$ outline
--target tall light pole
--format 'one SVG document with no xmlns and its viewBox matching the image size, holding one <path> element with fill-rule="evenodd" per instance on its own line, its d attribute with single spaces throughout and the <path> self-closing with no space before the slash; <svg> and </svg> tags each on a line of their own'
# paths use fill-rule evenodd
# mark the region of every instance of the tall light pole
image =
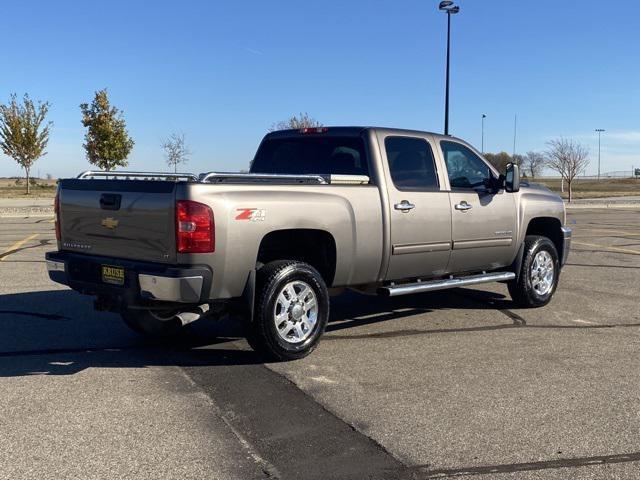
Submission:
<svg viewBox="0 0 640 480">
<path fill-rule="evenodd" d="M 601 134 L 606 131 L 603 129 L 597 129 L 594 131 L 598 133 L 598 173 L 597 178 L 598 182 L 600 180 L 601 170 Z"/>
<path fill-rule="evenodd" d="M 481 153 L 484 154 L 484 121 L 486 117 L 486 114 L 482 114 L 482 130 L 481 149 Z"/>
<path fill-rule="evenodd" d="M 460 9 L 459 6 L 454 5 L 454 2 L 450 0 L 445 0 L 440 2 L 439 9 L 447 14 L 447 46 L 446 69 L 445 105 L 445 119 L 444 134 L 449 136 L 449 88 L 450 80 L 449 82 L 450 72 L 450 42 L 451 20 L 451 15 L 458 13 Z"/>
</svg>

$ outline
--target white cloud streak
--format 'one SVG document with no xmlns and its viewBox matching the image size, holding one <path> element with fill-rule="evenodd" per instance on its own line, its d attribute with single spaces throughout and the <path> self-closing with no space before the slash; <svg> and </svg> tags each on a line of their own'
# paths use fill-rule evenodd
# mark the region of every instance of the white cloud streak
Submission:
<svg viewBox="0 0 640 480">
<path fill-rule="evenodd" d="M 248 47 L 243 47 L 244 50 L 252 54 L 257 55 L 263 55 L 263 52 L 259 50 Z"/>
</svg>

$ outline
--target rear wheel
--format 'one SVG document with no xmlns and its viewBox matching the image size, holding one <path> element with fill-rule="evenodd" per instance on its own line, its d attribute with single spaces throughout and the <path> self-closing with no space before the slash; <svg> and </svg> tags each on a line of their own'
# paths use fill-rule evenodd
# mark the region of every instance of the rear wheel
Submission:
<svg viewBox="0 0 640 480">
<path fill-rule="evenodd" d="M 546 237 L 530 235 L 525 238 L 524 255 L 518 279 L 508 283 L 508 289 L 514 301 L 522 307 L 540 307 L 549 303 L 557 287 L 560 271 L 558 254 L 554 243 Z"/>
<path fill-rule="evenodd" d="M 293 360 L 305 357 L 316 348 L 327 324 L 329 312 L 329 295 L 325 284 L 320 274 L 308 264 L 297 261 L 276 261 L 266 265 L 259 270 L 256 281 L 256 302 L 253 319 L 247 324 L 247 339 L 252 347 L 269 358 L 278 361 Z"/>
<path fill-rule="evenodd" d="M 167 338 L 176 336 L 181 334 L 184 330 L 182 323 L 175 315 L 180 312 L 173 310 L 142 310 L 128 309 L 121 313 L 121 316 L 126 325 L 136 332 L 142 335 L 160 338 Z"/>
</svg>

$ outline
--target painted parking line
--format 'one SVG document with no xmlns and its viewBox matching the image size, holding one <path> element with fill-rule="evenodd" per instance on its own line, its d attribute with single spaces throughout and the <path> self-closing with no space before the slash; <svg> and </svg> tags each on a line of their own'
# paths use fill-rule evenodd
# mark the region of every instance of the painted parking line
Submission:
<svg viewBox="0 0 640 480">
<path fill-rule="evenodd" d="M 18 241 L 12 245 L 4 252 L 0 254 L 0 262 L 5 261 L 3 260 L 16 251 L 26 243 L 36 238 L 40 234 L 33 234 L 23 239 Z"/>
<path fill-rule="evenodd" d="M 572 240 L 572 245 L 578 245 L 598 248 L 603 249 L 607 251 L 624 253 L 629 254 L 640 255 L 640 251 L 612 246 L 608 246 L 599 244 L 595 244 L 583 242 Z"/>
<path fill-rule="evenodd" d="M 575 322 L 576 323 L 592 325 L 596 325 L 599 323 L 590 321 L 579 319 L 572 319 L 571 321 Z"/>
<path fill-rule="evenodd" d="M 640 233 L 635 230 L 631 230 L 627 231 L 623 230 L 611 230 L 607 229 L 587 228 L 576 229 L 578 233 L 585 231 L 596 232 L 600 232 L 617 235 L 621 235 L 640 236 Z M 593 236 L 592 234 L 587 236 Z M 606 234 L 602 236 L 607 236 Z"/>
</svg>

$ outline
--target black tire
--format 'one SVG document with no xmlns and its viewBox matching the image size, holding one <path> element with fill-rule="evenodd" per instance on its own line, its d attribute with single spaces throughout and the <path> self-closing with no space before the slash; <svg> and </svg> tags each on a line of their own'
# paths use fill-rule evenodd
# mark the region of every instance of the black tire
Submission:
<svg viewBox="0 0 640 480">
<path fill-rule="evenodd" d="M 180 336 L 185 330 L 179 319 L 174 316 L 175 312 L 155 311 L 130 309 L 121 312 L 121 316 L 126 325 L 130 327 L 132 330 L 141 335 L 157 338 L 168 338 Z"/>
<path fill-rule="evenodd" d="M 310 354 L 316 347 L 325 329 L 329 315 L 329 296 L 326 285 L 318 271 L 306 263 L 295 261 L 284 260 L 269 263 L 257 271 L 255 305 L 253 318 L 247 322 L 246 337 L 252 348 L 270 360 L 285 361 L 300 359 Z M 286 315 L 288 319 L 280 325 L 302 322 L 306 324 L 299 328 L 307 328 L 302 341 L 297 342 L 294 332 L 289 340 L 285 340 L 276 325 L 276 313 L 282 306 L 277 304 L 279 294 L 285 294 L 283 288 L 292 283 L 299 282 L 311 288 L 315 297 L 315 303 L 317 307 L 315 314 L 315 322 L 311 328 L 301 319 L 307 320 L 312 316 L 312 312 L 307 312 L 306 306 L 302 318 L 297 320 L 292 313 Z"/>
<path fill-rule="evenodd" d="M 508 289 L 511 296 L 518 306 L 529 308 L 534 308 L 541 307 L 549 303 L 557 287 L 560 273 L 559 257 L 554 243 L 548 237 L 531 235 L 525 237 L 523 260 L 519 274 L 518 279 L 508 282 Z M 551 262 L 553 266 L 553 277 L 551 286 L 540 290 L 534 287 L 534 280 L 535 272 L 533 272 L 534 260 L 539 253 L 545 251 L 551 258 Z"/>
</svg>

